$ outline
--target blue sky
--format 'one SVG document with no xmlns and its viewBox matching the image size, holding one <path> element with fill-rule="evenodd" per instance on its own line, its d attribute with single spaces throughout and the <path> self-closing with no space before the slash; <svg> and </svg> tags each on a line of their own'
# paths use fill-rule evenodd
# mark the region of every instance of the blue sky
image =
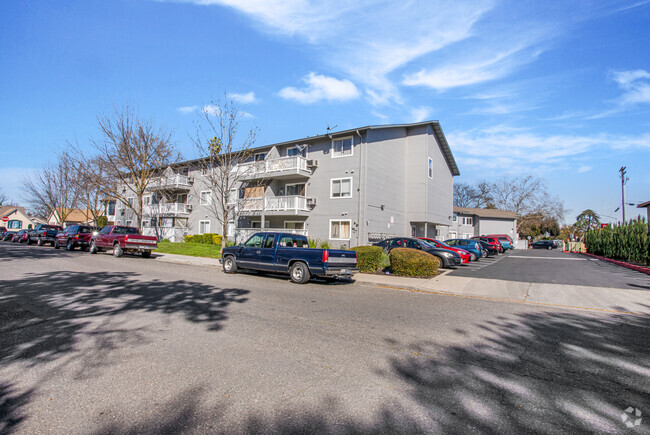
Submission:
<svg viewBox="0 0 650 435">
<path fill-rule="evenodd" d="M 550 192 L 564 200 L 571 220 L 582 210 L 591 207 L 605 217 L 620 218 L 621 189 L 618 168 L 626 165 L 629 179 L 626 189 L 628 202 L 650 201 L 650 0 L 501 1 L 497 0 L 418 1 L 200 0 L 37 0 L 0 2 L 0 187 L 13 200 L 21 203 L 20 178 L 52 159 L 54 151 L 76 141 L 89 150 L 91 140 L 98 137 L 97 116 L 111 112 L 115 106 L 132 105 L 140 115 L 172 130 L 176 145 L 187 158 L 196 158 L 188 136 L 195 132 L 196 111 L 226 93 L 239 100 L 247 114 L 243 127 L 260 127 L 257 146 L 325 133 L 328 124 L 338 130 L 369 125 L 439 120 L 461 170 L 455 181 L 469 183 L 505 175 L 535 174 L 546 178 Z M 628 206 L 628 216 L 639 212 Z"/>
</svg>

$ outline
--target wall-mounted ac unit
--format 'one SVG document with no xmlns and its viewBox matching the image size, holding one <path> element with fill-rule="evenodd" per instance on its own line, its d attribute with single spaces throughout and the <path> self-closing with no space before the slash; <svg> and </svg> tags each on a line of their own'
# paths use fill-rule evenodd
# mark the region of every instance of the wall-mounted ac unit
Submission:
<svg viewBox="0 0 650 435">
<path fill-rule="evenodd" d="M 307 205 L 310 206 L 316 206 L 317 203 L 316 198 L 307 198 Z"/>
<path fill-rule="evenodd" d="M 307 166 L 310 167 L 318 167 L 318 160 L 313 160 L 309 159 L 311 160 L 307 160 Z"/>
<path fill-rule="evenodd" d="M 192 176 L 188 177 L 188 182 L 189 184 L 193 184 L 194 182 L 194 178 L 195 177 Z"/>
<path fill-rule="evenodd" d="M 187 204 L 186 207 L 187 211 L 192 211 L 193 207 L 193 205 L 189 204 Z"/>
</svg>

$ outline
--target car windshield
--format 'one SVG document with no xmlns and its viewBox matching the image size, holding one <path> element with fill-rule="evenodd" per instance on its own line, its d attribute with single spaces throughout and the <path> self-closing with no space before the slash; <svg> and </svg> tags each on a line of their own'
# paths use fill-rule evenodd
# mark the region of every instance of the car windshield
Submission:
<svg viewBox="0 0 650 435">
<path fill-rule="evenodd" d="M 428 248 L 437 248 L 437 246 L 432 242 L 431 242 L 424 240 L 419 240 L 421 244 Z"/>
</svg>

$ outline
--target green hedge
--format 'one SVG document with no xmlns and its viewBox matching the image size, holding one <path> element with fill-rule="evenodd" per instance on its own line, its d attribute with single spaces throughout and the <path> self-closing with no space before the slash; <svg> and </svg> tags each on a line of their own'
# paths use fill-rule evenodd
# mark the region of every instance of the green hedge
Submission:
<svg viewBox="0 0 650 435">
<path fill-rule="evenodd" d="M 626 225 L 621 225 L 588 231 L 585 235 L 585 241 L 587 252 L 593 254 L 615 259 L 641 264 L 650 265 L 650 259 L 648 243 L 648 225 L 643 218 L 639 220 L 635 220 Z"/>
<path fill-rule="evenodd" d="M 222 236 L 217 234 L 211 233 L 206 233 L 201 235 L 185 235 L 183 240 L 187 243 L 209 244 L 212 245 L 221 245 L 222 240 Z"/>
<path fill-rule="evenodd" d="M 430 277 L 436 275 L 438 269 L 440 265 L 438 259 L 432 255 L 415 249 L 405 248 L 394 248 L 389 253 L 391 268 L 391 272 L 396 275 L 407 276 Z"/>
<path fill-rule="evenodd" d="M 357 266 L 362 273 L 374 273 L 379 269 L 383 251 L 381 247 L 377 246 L 359 246 L 350 249 L 357 253 Z"/>
</svg>

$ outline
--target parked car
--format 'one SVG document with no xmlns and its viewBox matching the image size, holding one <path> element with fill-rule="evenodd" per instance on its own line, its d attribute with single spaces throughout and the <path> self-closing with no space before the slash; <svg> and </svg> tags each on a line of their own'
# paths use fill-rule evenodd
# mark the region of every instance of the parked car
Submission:
<svg viewBox="0 0 650 435">
<path fill-rule="evenodd" d="M 87 225 L 70 225 L 64 230 L 58 233 L 55 239 L 54 246 L 55 249 L 59 249 L 61 246 L 65 246 L 67 251 L 73 251 L 77 246 L 85 250 L 89 248 L 90 241 L 93 235 L 94 228 Z"/>
<path fill-rule="evenodd" d="M 418 239 L 421 239 L 434 246 L 441 249 L 447 249 L 460 255 L 461 259 L 461 263 L 465 264 L 478 259 L 478 258 L 475 254 L 463 249 L 453 247 L 443 242 L 434 239 L 422 237 L 418 237 Z"/>
<path fill-rule="evenodd" d="M 23 229 L 15 233 L 12 237 L 12 242 L 16 242 L 20 243 L 29 241 L 28 240 L 28 232 L 31 230 Z"/>
<path fill-rule="evenodd" d="M 408 248 L 421 250 L 430 254 L 438 258 L 440 262 L 440 266 L 444 268 L 454 267 L 460 265 L 462 261 L 460 255 L 447 249 L 438 248 L 423 240 L 415 238 L 396 238 L 386 239 L 373 245 L 380 246 L 386 253 L 395 248 Z"/>
<path fill-rule="evenodd" d="M 452 247 L 465 250 L 469 252 L 474 255 L 477 259 L 488 256 L 488 252 L 482 248 L 480 241 L 473 240 L 467 239 L 449 239 L 444 241 L 446 244 Z"/>
<path fill-rule="evenodd" d="M 482 248 L 486 253 L 485 255 L 486 257 L 498 255 L 501 251 L 501 250 L 498 246 L 488 243 L 484 241 L 478 241 L 478 243 L 480 243 Z"/>
<path fill-rule="evenodd" d="M 63 231 L 63 227 L 60 225 L 38 224 L 35 229 L 30 233 L 28 243 L 29 244 L 36 242 L 38 246 L 42 246 L 46 243 L 50 243 L 53 247 L 55 242 L 56 237 L 59 232 Z"/>
<path fill-rule="evenodd" d="M 7 228 L 3 226 L 0 226 L 0 236 L 7 232 Z"/>
<path fill-rule="evenodd" d="M 497 248 L 498 252 L 501 253 L 505 252 L 505 250 L 503 246 L 496 237 L 486 236 L 477 236 L 470 238 L 473 240 L 478 240 L 483 241 Z"/>
<path fill-rule="evenodd" d="M 514 249 L 514 243 L 511 237 L 505 234 L 490 234 L 485 237 L 491 237 L 495 238 L 500 242 L 504 249 L 505 250 L 510 250 Z"/>
<path fill-rule="evenodd" d="M 108 225 L 91 238 L 90 243 L 90 253 L 95 254 L 105 249 L 112 249 L 114 257 L 120 257 L 125 253 L 141 253 L 144 258 L 149 258 L 152 250 L 156 249 L 158 240 L 155 236 L 144 236 L 140 234 L 138 228 L 132 227 L 112 225 Z"/>
<path fill-rule="evenodd" d="M 2 234 L 1 239 L 4 241 L 12 241 L 14 233 L 15 235 L 16 233 L 16 231 L 7 231 Z"/>
<path fill-rule="evenodd" d="M 356 251 L 309 248 L 308 241 L 305 236 L 287 233 L 261 232 L 253 235 L 244 243 L 238 246 L 223 248 L 221 262 L 225 273 L 235 273 L 239 268 L 289 274 L 291 281 L 301 284 L 306 283 L 312 276 L 330 279 L 336 279 L 340 277 L 349 277 L 358 272 Z"/>
<path fill-rule="evenodd" d="M 556 244 L 551 240 L 540 240 L 535 242 L 531 243 L 531 247 L 535 249 L 547 249 L 549 250 L 557 248 Z"/>
</svg>

